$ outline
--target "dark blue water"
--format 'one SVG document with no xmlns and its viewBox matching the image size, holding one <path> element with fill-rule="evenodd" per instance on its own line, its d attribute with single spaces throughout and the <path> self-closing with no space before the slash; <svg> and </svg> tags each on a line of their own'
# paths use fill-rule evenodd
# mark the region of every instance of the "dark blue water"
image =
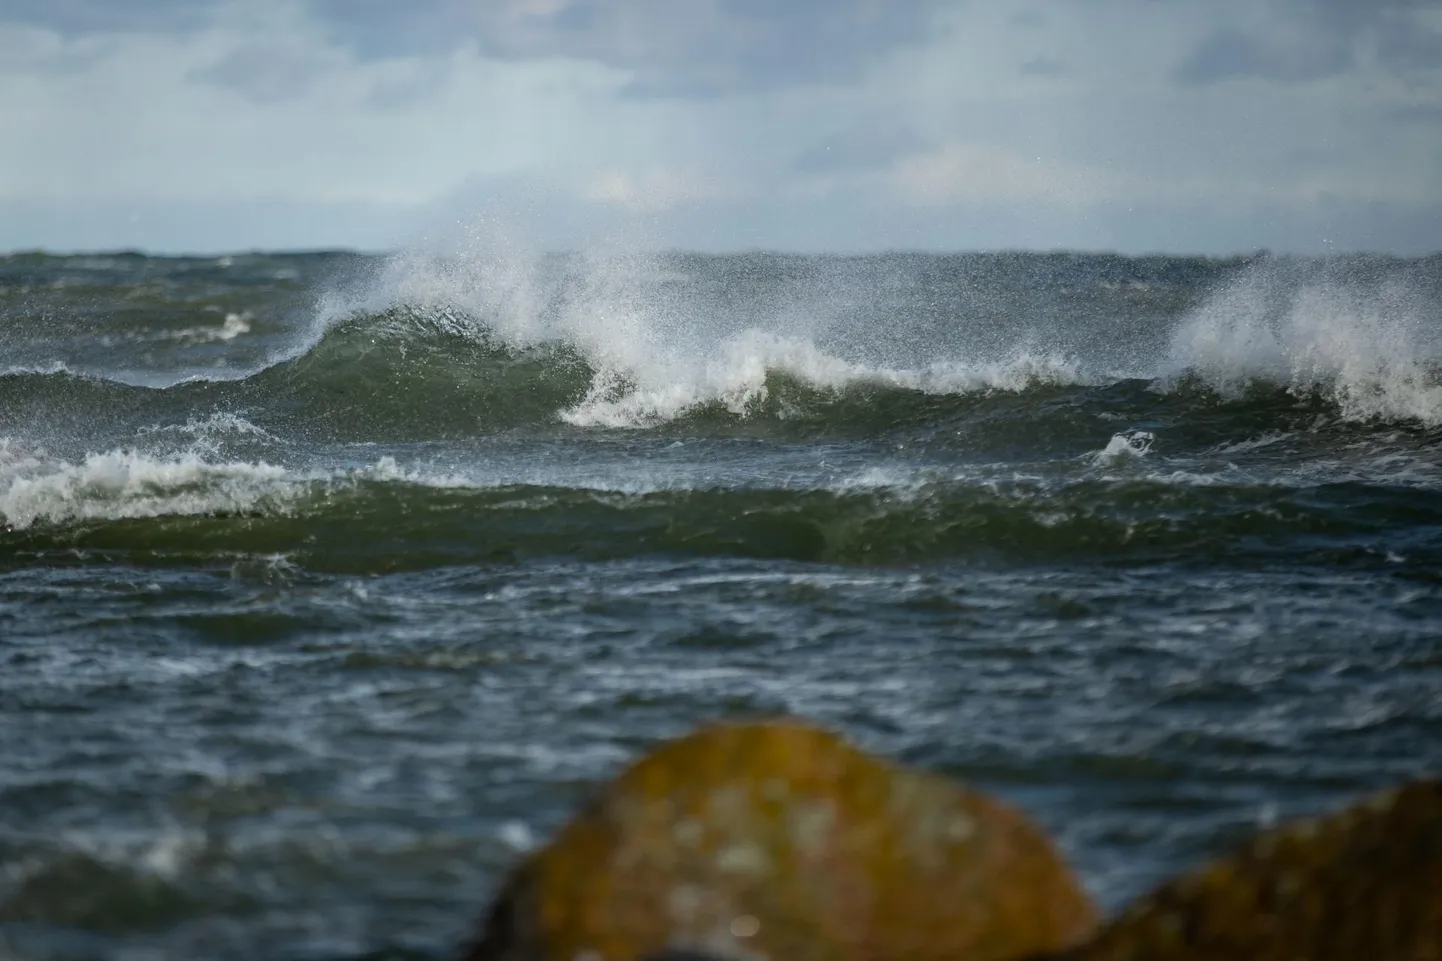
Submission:
<svg viewBox="0 0 1442 961">
<path fill-rule="evenodd" d="M 1029 809 L 1058 839 L 1106 906 L 1273 820 L 1442 766 L 1442 259 L 1137 258 L 1026 254 L 867 257 L 249 255 L 218 259 L 0 257 L 0 958 L 447 958 L 508 866 L 559 823 L 593 784 L 650 744 L 712 717 L 797 713 L 829 723 L 873 749 L 981 784 Z"/>
</svg>

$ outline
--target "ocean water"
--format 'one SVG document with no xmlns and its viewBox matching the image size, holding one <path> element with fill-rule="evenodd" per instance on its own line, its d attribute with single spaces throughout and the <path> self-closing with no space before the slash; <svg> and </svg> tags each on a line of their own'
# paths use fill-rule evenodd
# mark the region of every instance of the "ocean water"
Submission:
<svg viewBox="0 0 1442 961">
<path fill-rule="evenodd" d="M 1108 908 L 1270 822 L 1442 767 L 1442 258 L 1207 259 L 1022 253 L 843 257 L 586 254 L 537 256 L 479 244 L 438 253 L 246 255 L 217 258 L 9 255 L 0 266 L 0 957 L 28 959 L 445 959 L 456 950 L 506 869 L 561 822 L 588 790 L 648 745 L 706 719 L 796 713 L 834 726 L 871 749 L 976 783 L 1024 807 L 1050 830 Z"/>
</svg>

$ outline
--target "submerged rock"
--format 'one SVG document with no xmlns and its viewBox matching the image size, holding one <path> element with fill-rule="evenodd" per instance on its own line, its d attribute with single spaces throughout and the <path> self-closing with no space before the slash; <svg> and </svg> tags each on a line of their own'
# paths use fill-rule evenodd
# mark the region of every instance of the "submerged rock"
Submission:
<svg viewBox="0 0 1442 961">
<path fill-rule="evenodd" d="M 1238 853 L 1176 878 L 1139 900 L 1083 947 L 1053 957 L 1070 961 L 1442 961 L 1442 780 L 1428 780 L 1376 796 L 1333 816 L 1299 821 L 1258 837 Z"/>
<path fill-rule="evenodd" d="M 871 757 L 823 730 L 790 721 L 712 726 L 663 745 L 622 773 L 548 845 L 521 866 L 498 896 L 467 961 L 632 961 L 648 956 L 679 957 L 706 955 L 786 961 L 997 961 L 1070 947 L 1092 933 L 1095 916 L 1091 902 L 1045 835 L 1016 810 L 939 777 L 908 771 Z"/>
</svg>

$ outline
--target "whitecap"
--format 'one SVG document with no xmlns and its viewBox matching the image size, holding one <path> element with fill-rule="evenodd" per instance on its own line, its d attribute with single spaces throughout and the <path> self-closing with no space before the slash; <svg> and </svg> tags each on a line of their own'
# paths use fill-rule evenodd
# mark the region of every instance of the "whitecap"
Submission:
<svg viewBox="0 0 1442 961">
<path fill-rule="evenodd" d="M 1319 393 L 1337 405 L 1342 417 L 1351 420 L 1413 420 L 1428 426 L 1442 425 L 1442 320 L 1437 303 L 1412 278 L 1401 272 L 1363 281 L 1334 266 L 1323 270 L 1263 263 L 1227 285 L 1178 327 L 1172 336 L 1169 359 L 1159 378 L 1165 388 L 1190 375 L 1223 394 L 1236 397 L 1257 381 L 1278 384 L 1298 394 Z"/>
<path fill-rule="evenodd" d="M 1146 457 L 1151 451 L 1155 440 L 1154 434 L 1148 431 L 1134 430 L 1113 435 L 1104 449 L 1090 456 L 1094 464 L 1114 464 L 1121 461 Z"/>
</svg>

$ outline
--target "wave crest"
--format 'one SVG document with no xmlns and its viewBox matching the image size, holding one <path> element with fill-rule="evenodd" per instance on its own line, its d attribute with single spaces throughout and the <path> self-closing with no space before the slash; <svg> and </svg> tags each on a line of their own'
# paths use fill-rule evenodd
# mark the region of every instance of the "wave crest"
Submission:
<svg viewBox="0 0 1442 961">
<path fill-rule="evenodd" d="M 195 453 L 158 459 L 129 449 L 90 454 L 78 462 L 55 461 L 34 453 L 13 453 L 8 444 L 0 464 L 0 513 L 11 530 L 23 530 L 38 524 L 65 524 L 140 518 L 247 513 L 258 510 L 279 511 L 298 493 L 293 479 L 284 468 L 265 463 L 211 463 Z"/>
<path fill-rule="evenodd" d="M 1442 425 L 1442 308 L 1426 279 L 1409 270 L 1367 271 L 1363 264 L 1308 264 L 1277 262 L 1258 265 L 1227 284 L 1175 329 L 1160 380 L 1167 384 L 1193 378 L 1227 397 L 1240 396 L 1255 382 L 1278 385 L 1298 395 L 1318 395 L 1336 406 L 1342 417 L 1355 420 L 1412 420 L 1429 427 Z"/>
</svg>

